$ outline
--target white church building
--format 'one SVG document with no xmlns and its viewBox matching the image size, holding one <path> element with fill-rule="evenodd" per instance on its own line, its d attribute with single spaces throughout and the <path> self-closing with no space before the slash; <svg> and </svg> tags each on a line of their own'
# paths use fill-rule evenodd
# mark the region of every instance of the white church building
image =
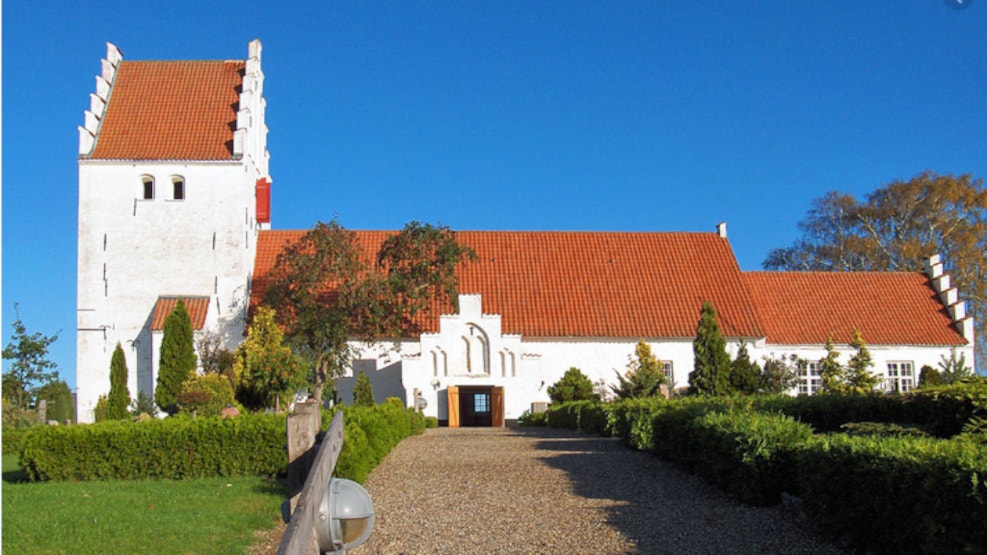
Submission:
<svg viewBox="0 0 987 555">
<path fill-rule="evenodd" d="M 685 387 L 693 364 L 692 342 L 703 301 L 713 302 L 732 357 L 745 341 L 753 361 L 795 355 L 814 362 L 823 357 L 825 340 L 831 335 L 847 361 L 853 329 L 861 330 L 885 389 L 903 391 L 916 386 L 919 371 L 955 354 L 973 362 L 973 324 L 937 257 L 930 258 L 926 272 L 848 273 L 746 272 L 739 269 L 722 223 L 711 232 L 456 232 L 456 240 L 475 249 L 478 259 L 460 266 L 459 312 L 432 317 L 421 334 L 368 345 L 360 344 L 348 376 L 336 382 L 343 401 L 351 400 L 354 371 L 370 377 L 378 401 L 397 396 L 410 406 L 423 399 L 426 413 L 451 426 L 500 425 L 549 400 L 546 388 L 575 366 L 597 383 L 614 384 L 616 371 L 623 373 L 640 339 L 648 342 L 676 387 Z M 91 422 L 97 398 L 108 392 L 110 359 L 117 342 L 123 346 L 130 372 L 130 391 L 153 394 L 163 322 L 180 297 L 186 301 L 197 333 L 219 336 L 229 349 L 241 342 L 250 309 L 262 301 L 267 277 L 280 251 L 303 236 L 306 230 L 272 230 L 261 43 L 250 42 L 246 61 L 125 61 L 117 47 L 110 44 L 79 134 L 79 195 L 77 397 L 78 421 Z M 811 362 L 793 393 L 813 394 L 821 385 L 817 367 Z M 359 231 L 358 236 L 371 257 L 390 231 Z"/>
</svg>

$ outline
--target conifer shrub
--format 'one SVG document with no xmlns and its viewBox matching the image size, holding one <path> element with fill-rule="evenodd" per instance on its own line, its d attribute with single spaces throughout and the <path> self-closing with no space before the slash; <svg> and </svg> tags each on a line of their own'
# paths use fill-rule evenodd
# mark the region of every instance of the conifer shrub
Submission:
<svg viewBox="0 0 987 555">
<path fill-rule="evenodd" d="M 130 416 L 128 409 L 131 402 L 130 393 L 128 387 L 128 370 L 124 352 L 120 343 L 117 343 L 111 358 L 110 373 L 110 388 L 108 396 L 108 409 L 107 418 L 114 420 L 126 419 Z"/>
<path fill-rule="evenodd" d="M 203 375 L 195 375 L 185 382 L 183 389 L 183 393 L 179 395 L 178 402 L 181 412 L 190 413 L 194 410 L 197 417 L 219 416 L 224 408 L 228 406 L 235 406 L 242 409 L 236 401 L 234 388 L 228 378 L 219 374 L 207 374 Z M 191 404 L 182 402 L 183 396 L 187 398 L 190 393 L 197 394 L 198 401 Z"/>
<path fill-rule="evenodd" d="M 364 372 L 360 372 L 356 379 L 353 392 L 353 406 L 368 407 L 375 405 L 375 399 L 371 382 Z"/>
<path fill-rule="evenodd" d="M 109 403 L 106 395 L 100 395 L 94 408 L 94 421 L 98 423 L 103 422 L 109 419 Z"/>
</svg>

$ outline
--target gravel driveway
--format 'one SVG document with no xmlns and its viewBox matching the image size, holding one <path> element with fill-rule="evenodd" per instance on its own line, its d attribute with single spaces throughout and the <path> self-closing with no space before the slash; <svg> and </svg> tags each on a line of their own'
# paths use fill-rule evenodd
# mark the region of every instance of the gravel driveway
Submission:
<svg viewBox="0 0 987 555">
<path fill-rule="evenodd" d="M 768 554 L 837 554 L 843 552 L 824 543 L 799 526 L 795 518 L 780 507 L 747 507 L 699 479 L 680 471 L 652 455 L 631 450 L 614 439 L 588 436 L 566 430 L 538 428 L 439 428 L 404 440 L 371 474 L 366 484 L 376 507 L 376 525 L 370 540 L 352 554 L 589 553 Z"/>
</svg>

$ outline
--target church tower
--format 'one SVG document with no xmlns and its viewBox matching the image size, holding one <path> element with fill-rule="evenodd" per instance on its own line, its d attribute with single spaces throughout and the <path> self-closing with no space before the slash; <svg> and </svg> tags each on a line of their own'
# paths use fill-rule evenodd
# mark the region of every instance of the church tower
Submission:
<svg viewBox="0 0 987 555">
<path fill-rule="evenodd" d="M 190 311 L 197 337 L 210 334 L 230 349 L 242 340 L 258 232 L 270 227 L 270 185 L 260 40 L 249 42 L 247 60 L 207 61 L 125 61 L 119 48 L 109 43 L 79 134 L 78 280 L 77 289 L 77 410 L 79 422 L 91 422 L 98 397 L 108 393 L 110 360 L 117 342 L 123 347 L 129 372 L 129 390 L 135 399 L 139 391 L 154 397 L 162 323 L 181 297 Z"/>
</svg>

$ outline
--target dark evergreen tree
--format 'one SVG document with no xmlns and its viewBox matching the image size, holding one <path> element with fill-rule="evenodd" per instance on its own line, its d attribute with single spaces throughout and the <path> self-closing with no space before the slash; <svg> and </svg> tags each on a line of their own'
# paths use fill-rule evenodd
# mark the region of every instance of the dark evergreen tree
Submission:
<svg viewBox="0 0 987 555">
<path fill-rule="evenodd" d="M 879 384 L 879 379 L 876 375 L 869 372 L 869 368 L 873 366 L 872 358 L 867 348 L 861 333 L 858 329 L 854 328 L 853 333 L 854 338 L 851 345 L 856 351 L 854 355 L 849 359 L 846 371 L 847 378 L 847 382 L 851 392 L 857 394 L 867 394 L 873 392 L 874 388 Z"/>
<path fill-rule="evenodd" d="M 110 376 L 110 389 L 108 397 L 108 409 L 107 418 L 113 420 L 121 420 L 129 417 L 129 407 L 131 400 L 128 385 L 128 371 L 124 351 L 118 342 L 111 359 Z"/>
<path fill-rule="evenodd" d="M 720 330 L 715 309 L 710 301 L 705 301 L 702 306 L 700 318 L 697 328 L 696 337 L 693 343 L 694 359 L 694 370 L 689 375 L 690 392 L 694 394 L 707 395 L 723 395 L 730 392 L 730 376 L 731 362 L 726 349 L 726 342 Z"/>
<path fill-rule="evenodd" d="M 594 386 L 591 380 L 577 368 L 571 367 L 558 382 L 548 387 L 547 391 L 550 398 L 553 403 L 561 403 L 569 401 L 588 400 L 600 401 L 600 396 L 594 391 Z"/>
<path fill-rule="evenodd" d="M 375 401 L 372 384 L 369 378 L 362 372 L 357 377 L 353 392 L 354 398 L 353 405 L 371 407 L 375 405 Z"/>
<path fill-rule="evenodd" d="M 190 317 L 183 301 L 179 300 L 175 308 L 165 321 L 160 352 L 159 372 L 155 392 L 155 401 L 161 409 L 172 414 L 177 412 L 177 397 L 183 390 L 183 385 L 193 373 L 196 365 L 196 359 L 193 340 L 193 332 Z"/>
<path fill-rule="evenodd" d="M 750 360 L 746 342 L 742 338 L 740 348 L 738 352 L 737 357 L 732 363 L 730 375 L 730 384 L 733 390 L 745 394 L 752 394 L 757 392 L 759 388 L 761 380 L 761 371 L 759 365 Z"/>
</svg>

